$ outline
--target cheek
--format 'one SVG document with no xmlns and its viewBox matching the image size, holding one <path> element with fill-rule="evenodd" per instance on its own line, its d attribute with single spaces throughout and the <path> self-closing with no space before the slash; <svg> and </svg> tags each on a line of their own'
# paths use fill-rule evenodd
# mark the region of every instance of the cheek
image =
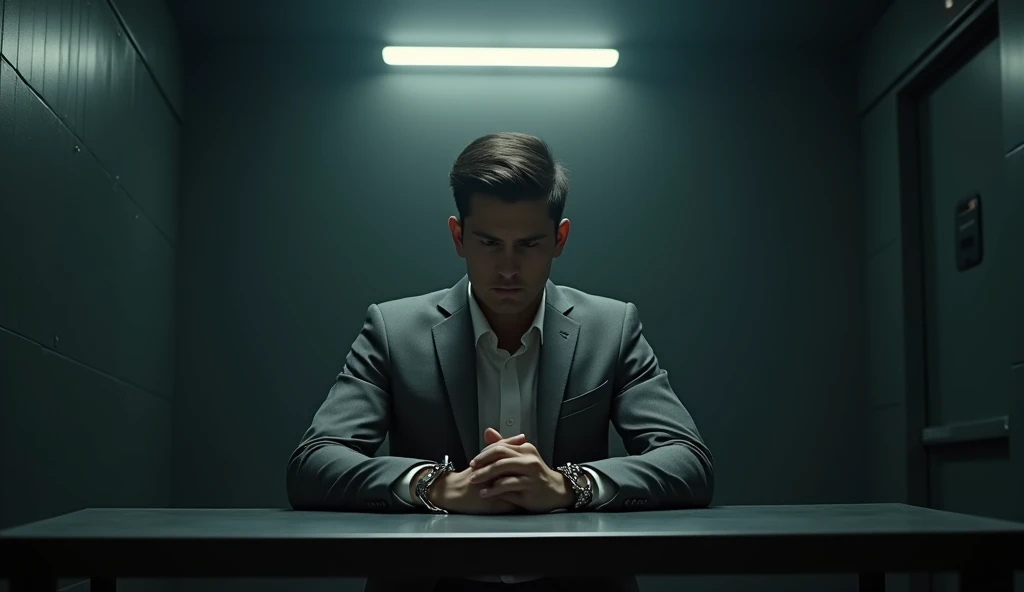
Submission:
<svg viewBox="0 0 1024 592">
<path fill-rule="evenodd" d="M 467 251 L 465 255 L 465 261 L 468 273 L 470 274 L 472 280 L 484 283 L 488 283 L 493 279 L 494 271 L 494 264 L 486 253 Z"/>
<path fill-rule="evenodd" d="M 538 253 L 525 258 L 523 262 L 524 267 L 528 268 L 533 272 L 539 274 L 546 273 L 549 269 L 553 260 L 550 253 Z"/>
<path fill-rule="evenodd" d="M 490 265 L 487 253 L 478 251 L 480 250 L 470 248 L 465 250 L 464 253 L 467 263 L 469 267 L 479 269 L 488 267 Z"/>
</svg>

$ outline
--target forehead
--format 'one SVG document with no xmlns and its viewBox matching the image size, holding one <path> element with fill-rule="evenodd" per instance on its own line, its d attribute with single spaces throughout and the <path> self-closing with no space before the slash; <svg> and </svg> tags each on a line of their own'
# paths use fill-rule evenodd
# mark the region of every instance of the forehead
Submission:
<svg viewBox="0 0 1024 592">
<path fill-rule="evenodd" d="M 493 231 L 546 230 L 550 222 L 546 199 L 526 200 L 513 203 L 504 201 L 494 196 L 483 194 L 474 194 L 470 200 L 470 213 L 466 221 L 466 225 L 475 229 Z"/>
</svg>

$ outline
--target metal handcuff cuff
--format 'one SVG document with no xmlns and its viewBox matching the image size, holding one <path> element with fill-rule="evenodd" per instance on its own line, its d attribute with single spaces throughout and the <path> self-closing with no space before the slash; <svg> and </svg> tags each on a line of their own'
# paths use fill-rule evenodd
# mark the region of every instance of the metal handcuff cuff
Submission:
<svg viewBox="0 0 1024 592">
<path fill-rule="evenodd" d="M 427 473 L 417 482 L 415 490 L 417 498 L 429 509 L 434 512 L 447 514 L 447 511 L 437 506 L 430 501 L 427 496 L 427 492 L 430 486 L 443 474 L 454 470 L 453 464 L 450 461 L 448 455 L 445 455 L 443 462 L 431 465 Z"/>
<path fill-rule="evenodd" d="M 454 471 L 454 467 L 447 454 L 442 462 L 432 464 L 426 474 L 416 484 L 415 492 L 418 499 L 432 512 L 447 514 L 446 510 L 437 506 L 428 499 L 427 494 L 430 487 L 445 473 Z M 584 483 L 579 483 L 584 474 L 581 467 L 573 463 L 567 463 L 554 469 L 564 475 L 568 480 L 573 490 L 575 497 L 574 509 L 584 508 L 591 503 L 593 493 L 592 486 L 589 479 L 583 479 Z"/>
</svg>

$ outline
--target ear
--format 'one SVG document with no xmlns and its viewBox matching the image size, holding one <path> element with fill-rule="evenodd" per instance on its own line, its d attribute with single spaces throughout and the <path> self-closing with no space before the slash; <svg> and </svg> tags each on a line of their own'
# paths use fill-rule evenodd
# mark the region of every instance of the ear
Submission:
<svg viewBox="0 0 1024 592">
<path fill-rule="evenodd" d="M 556 233 L 556 244 L 553 257 L 557 258 L 561 255 L 567 240 L 571 225 L 569 219 L 565 218 L 559 224 Z"/>
<path fill-rule="evenodd" d="M 463 230 L 456 217 L 452 215 L 448 220 L 448 225 L 457 253 L 460 257 L 465 258 L 463 236 Z"/>
</svg>

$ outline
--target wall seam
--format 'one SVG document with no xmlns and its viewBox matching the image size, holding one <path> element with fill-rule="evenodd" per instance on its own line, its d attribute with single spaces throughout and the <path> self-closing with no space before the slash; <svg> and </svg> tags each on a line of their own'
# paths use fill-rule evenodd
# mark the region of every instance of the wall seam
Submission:
<svg viewBox="0 0 1024 592">
<path fill-rule="evenodd" d="M 103 163 L 101 159 L 91 150 L 81 136 L 68 126 L 66 121 L 59 115 L 39 92 L 28 82 L 17 68 L 4 56 L 0 56 L 0 61 L 4 62 L 14 71 L 18 78 L 32 93 L 36 99 L 40 101 L 50 115 L 54 117 L 76 142 L 92 156 L 106 175 L 115 183 L 117 188 L 133 203 L 140 213 L 153 227 L 167 243 L 173 252 L 177 255 L 175 244 L 159 225 L 151 217 L 143 206 L 136 200 L 132 194 Z"/>
</svg>

